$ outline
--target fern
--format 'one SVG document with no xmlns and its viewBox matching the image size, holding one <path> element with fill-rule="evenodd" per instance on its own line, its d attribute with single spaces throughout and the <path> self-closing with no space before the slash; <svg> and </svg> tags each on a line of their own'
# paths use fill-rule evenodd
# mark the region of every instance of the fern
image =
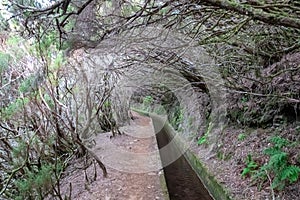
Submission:
<svg viewBox="0 0 300 200">
<path fill-rule="evenodd" d="M 261 183 L 260 184 L 260 185 L 267 180 L 267 174 L 271 174 L 273 178 L 272 181 L 271 187 L 274 189 L 283 190 L 287 183 L 291 184 L 295 182 L 298 180 L 300 171 L 300 167 L 294 165 L 290 165 L 288 161 L 288 153 L 284 152 L 283 148 L 294 144 L 289 141 L 283 138 L 277 136 L 272 138 L 270 140 L 273 144 L 273 146 L 265 149 L 264 152 L 265 154 L 270 156 L 268 163 L 267 163 L 261 167 L 260 168 L 253 177 L 253 179 Z"/>
<path fill-rule="evenodd" d="M 268 164 L 272 170 L 279 171 L 287 165 L 287 153 L 281 151 L 277 153 L 270 156 L 270 159 Z"/>
<path fill-rule="evenodd" d="M 281 177 L 283 180 L 289 180 L 289 183 L 292 183 L 297 181 L 299 177 L 300 169 L 300 167 L 292 165 L 289 165 L 291 166 L 287 166 L 282 172 Z"/>
<path fill-rule="evenodd" d="M 276 148 L 280 149 L 284 147 L 284 146 L 288 146 L 290 143 L 290 141 L 279 136 L 275 136 L 271 138 L 270 141 L 274 144 L 274 148 Z"/>
<path fill-rule="evenodd" d="M 246 166 L 243 170 L 241 174 L 242 177 L 244 177 L 248 174 L 252 175 L 256 170 L 258 166 L 258 164 L 252 159 L 251 155 L 248 155 L 246 161 Z"/>
</svg>

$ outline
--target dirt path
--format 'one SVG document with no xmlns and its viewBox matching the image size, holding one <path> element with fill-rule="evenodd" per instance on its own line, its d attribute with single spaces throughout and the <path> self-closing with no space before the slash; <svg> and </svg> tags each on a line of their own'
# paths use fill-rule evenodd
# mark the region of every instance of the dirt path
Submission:
<svg viewBox="0 0 300 200">
<path fill-rule="evenodd" d="M 162 169 L 157 145 L 151 121 L 149 118 L 135 114 L 135 119 L 131 122 L 130 126 L 122 127 L 122 130 L 125 134 L 112 138 L 110 133 L 104 134 L 100 134 L 95 138 L 96 144 L 94 151 L 104 163 L 107 168 L 108 174 L 108 178 L 103 178 L 101 170 L 97 168 L 98 178 L 90 184 L 86 184 L 84 172 L 83 170 L 77 170 L 63 180 L 64 188 L 67 194 L 70 183 L 72 183 L 72 199 L 84 200 L 82 199 L 93 200 L 146 200 L 165 199 L 164 191 L 161 186 Z M 93 165 L 87 169 L 88 178 L 93 179 Z M 73 163 L 75 166 L 80 164 Z"/>
</svg>

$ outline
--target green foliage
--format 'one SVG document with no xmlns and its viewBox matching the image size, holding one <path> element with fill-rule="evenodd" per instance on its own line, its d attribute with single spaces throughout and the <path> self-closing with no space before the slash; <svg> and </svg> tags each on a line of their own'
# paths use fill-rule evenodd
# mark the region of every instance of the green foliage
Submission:
<svg viewBox="0 0 300 200">
<path fill-rule="evenodd" d="M 44 95 L 44 99 L 48 106 L 52 109 L 54 108 L 54 101 L 52 97 L 48 94 L 47 93 Z"/>
<path fill-rule="evenodd" d="M 50 189 L 53 181 L 52 178 L 54 175 L 55 166 L 53 165 L 45 164 L 35 171 L 31 171 L 27 170 L 27 171 L 24 178 L 16 180 L 15 184 L 17 189 L 19 192 L 17 199 L 22 199 L 36 196 L 43 197 L 45 192 L 49 189 Z"/>
<path fill-rule="evenodd" d="M 184 120 L 184 111 L 180 106 L 176 106 L 175 109 L 175 110 L 171 118 L 170 123 L 174 128 L 176 130 L 182 131 L 180 129 L 180 125 Z"/>
<path fill-rule="evenodd" d="M 23 59 L 24 54 L 24 50 L 23 48 L 19 48 L 24 44 L 21 43 L 23 43 L 22 39 L 18 36 L 14 35 L 10 35 L 10 36 L 7 41 L 6 43 L 8 47 L 9 45 L 9 51 L 11 52 L 10 55 L 13 56 L 14 60 L 15 61 L 19 61 L 22 57 Z"/>
<path fill-rule="evenodd" d="M 147 97 L 144 97 L 143 102 L 143 104 L 150 105 L 153 101 L 153 97 L 149 96 L 145 96 Z"/>
<path fill-rule="evenodd" d="M 56 44 L 57 41 L 56 38 L 55 32 L 48 32 L 48 34 L 44 36 L 40 42 L 40 43 L 42 50 L 45 50 L 50 49 L 51 46 Z"/>
<path fill-rule="evenodd" d="M 29 99 L 25 97 L 26 98 L 18 98 L 14 101 L 12 102 L 6 107 L 0 110 L 1 116 L 4 119 L 10 118 L 12 116 L 16 113 L 20 111 L 29 101 Z"/>
<path fill-rule="evenodd" d="M 34 42 L 31 48 L 29 47 L 30 52 L 32 56 L 37 57 L 42 56 L 49 61 L 50 65 L 49 64 L 49 69 L 57 69 L 57 65 L 60 66 L 60 62 L 61 62 L 63 57 L 61 52 L 58 51 L 61 49 L 61 44 L 58 38 L 57 33 L 53 30 L 49 30 L 51 31 L 46 31 L 44 35 L 39 40 Z M 68 48 L 69 45 L 65 44 L 64 49 Z"/>
<path fill-rule="evenodd" d="M 31 77 L 28 77 L 22 81 L 18 89 L 19 89 L 20 92 L 23 93 L 29 92 L 32 88 L 34 84 L 33 84 L 35 80 L 34 76 L 29 76 Z"/>
<path fill-rule="evenodd" d="M 2 72 L 8 68 L 10 60 L 11 60 L 11 58 L 10 54 L 5 53 L 0 51 L 0 74 L 1 76 Z"/>
<path fill-rule="evenodd" d="M 111 106 L 111 101 L 110 100 L 106 100 L 103 105 L 105 108 L 110 108 Z"/>
<path fill-rule="evenodd" d="M 25 158 L 26 151 L 27 145 L 24 140 L 20 140 L 19 142 L 18 140 L 18 145 L 13 149 L 12 154 L 14 158 L 19 158 L 17 157 Z"/>
<path fill-rule="evenodd" d="M 21 38 L 18 36 L 12 36 L 10 37 L 9 37 L 6 43 L 8 44 L 6 45 L 13 46 L 17 47 L 21 41 Z"/>
<path fill-rule="evenodd" d="M 266 154 L 271 155 L 272 155 L 272 153 L 273 151 L 282 150 L 280 149 L 291 144 L 289 140 L 282 138 L 278 136 L 275 136 L 270 139 L 270 140 L 273 144 L 275 146 L 266 149 L 265 152 Z"/>
<path fill-rule="evenodd" d="M 241 102 L 245 103 L 249 101 L 247 97 L 243 96 L 242 98 L 241 96 Z"/>
<path fill-rule="evenodd" d="M 50 69 L 57 70 L 64 64 L 64 57 L 62 52 L 59 52 L 53 60 L 51 64 Z"/>
<path fill-rule="evenodd" d="M 197 143 L 199 144 L 197 145 L 207 144 L 208 141 L 207 140 L 208 135 L 206 132 L 204 135 L 199 138 Z"/>
<path fill-rule="evenodd" d="M 298 180 L 300 171 L 300 167 L 295 165 L 291 165 L 288 161 L 289 155 L 283 149 L 294 144 L 285 139 L 278 136 L 274 136 L 276 137 L 271 138 L 270 142 L 272 142 L 272 146 L 265 149 L 264 153 L 270 157 L 269 161 L 258 170 L 254 177 L 254 180 L 258 180 L 262 183 L 267 180 L 268 176 L 272 177 L 272 183 L 271 185 L 273 189 L 283 190 L 287 183 L 288 184 L 294 183 Z"/>
<path fill-rule="evenodd" d="M 238 140 L 242 141 L 243 140 L 247 137 L 246 136 L 244 133 L 242 133 L 238 135 Z"/>
<path fill-rule="evenodd" d="M 152 110 L 151 109 L 151 104 L 152 104 L 154 100 L 153 97 L 149 96 L 145 96 L 143 99 L 143 104 L 142 102 L 143 108 L 143 110 L 148 111 Z"/>
<path fill-rule="evenodd" d="M 243 170 L 241 174 L 241 175 L 244 179 L 247 175 L 251 175 L 250 176 L 254 174 L 258 167 L 258 164 L 253 160 L 251 155 L 248 155 L 246 159 L 246 166 Z"/>
<path fill-rule="evenodd" d="M 138 11 L 140 8 L 138 5 L 129 4 L 127 5 L 122 6 L 122 12 L 123 16 L 129 16 Z"/>
<path fill-rule="evenodd" d="M 6 30 L 9 29 L 9 25 L 8 20 L 7 21 L 5 17 L 3 17 L 3 15 L 0 11 L 0 31 Z"/>
<path fill-rule="evenodd" d="M 233 155 L 233 153 L 231 152 L 225 152 L 219 149 L 217 152 L 217 155 L 216 155 L 219 160 L 226 160 L 224 161 L 231 159 Z"/>
<path fill-rule="evenodd" d="M 209 134 L 210 135 L 214 125 L 214 123 L 210 121 L 207 128 L 206 132 L 203 136 L 199 138 L 197 143 L 200 145 L 202 144 L 206 144 L 210 143 L 208 141 Z"/>
</svg>

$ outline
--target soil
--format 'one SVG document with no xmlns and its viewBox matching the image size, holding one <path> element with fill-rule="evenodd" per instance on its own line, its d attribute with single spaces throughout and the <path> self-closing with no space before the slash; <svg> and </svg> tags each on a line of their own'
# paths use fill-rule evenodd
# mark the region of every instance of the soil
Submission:
<svg viewBox="0 0 300 200">
<path fill-rule="evenodd" d="M 156 170 L 145 168 L 145 163 L 139 162 L 134 162 L 134 168 L 132 169 L 122 168 L 122 164 L 116 167 L 111 165 L 115 164 L 116 155 L 109 155 L 109 152 L 105 151 L 103 144 L 111 143 L 115 145 L 114 147 L 120 151 L 122 150 L 135 154 L 133 155 L 143 154 L 151 152 L 158 152 L 156 140 L 153 132 L 151 137 L 146 134 L 152 131 L 152 124 L 150 119 L 146 117 L 140 116 L 134 113 L 135 120 L 128 126 L 122 127 L 121 130 L 124 134 L 113 137 L 111 133 L 99 134 L 95 139 L 96 145 L 93 149 L 97 154 L 102 162 L 106 165 L 108 174 L 106 178 L 102 177 L 102 172 L 99 167 L 93 164 L 85 170 L 81 169 L 84 164 L 84 159 L 80 159 L 74 160 L 72 165 L 67 170 L 68 174 L 62 181 L 62 193 L 68 195 L 71 193 L 71 199 L 78 200 L 154 200 L 165 199 L 166 191 L 161 188 L 164 183 L 161 179 L 163 172 L 160 161 L 154 162 L 159 166 Z M 96 167 L 97 177 L 94 181 L 94 169 Z M 141 171 L 133 172 L 136 169 L 144 169 Z M 89 181 L 86 180 L 85 176 L 87 176 Z M 70 183 L 72 189 L 70 193 Z"/>
</svg>

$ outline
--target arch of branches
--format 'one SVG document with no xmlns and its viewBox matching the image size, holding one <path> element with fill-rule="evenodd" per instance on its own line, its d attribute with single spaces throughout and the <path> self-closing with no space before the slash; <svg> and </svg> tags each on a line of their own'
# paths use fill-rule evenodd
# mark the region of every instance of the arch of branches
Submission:
<svg viewBox="0 0 300 200">
<path fill-rule="evenodd" d="M 222 78 L 214 61 L 206 52 L 203 48 L 199 47 L 192 39 L 178 33 L 169 31 L 159 27 L 148 27 L 125 32 L 121 36 L 115 37 L 102 41 L 96 48 L 89 50 L 82 55 L 83 60 L 81 61 L 87 70 L 95 69 L 107 74 L 110 84 L 113 89 L 110 99 L 112 107 L 111 110 L 117 124 L 121 124 L 128 119 L 128 112 L 130 105 L 142 100 L 140 99 L 149 95 L 153 100 L 153 104 L 158 107 L 162 106 L 168 116 L 175 111 L 170 109 L 175 105 L 182 110 L 184 118 L 188 119 L 198 125 L 192 129 L 200 134 L 203 133 L 206 125 L 209 112 L 210 120 L 221 127 L 224 122 L 226 113 L 226 93 Z M 217 142 L 216 138 L 218 138 L 217 132 L 209 136 L 213 143 Z M 191 127 L 185 127 L 186 134 L 191 131 Z M 98 74 L 92 71 L 92 74 Z"/>
</svg>

